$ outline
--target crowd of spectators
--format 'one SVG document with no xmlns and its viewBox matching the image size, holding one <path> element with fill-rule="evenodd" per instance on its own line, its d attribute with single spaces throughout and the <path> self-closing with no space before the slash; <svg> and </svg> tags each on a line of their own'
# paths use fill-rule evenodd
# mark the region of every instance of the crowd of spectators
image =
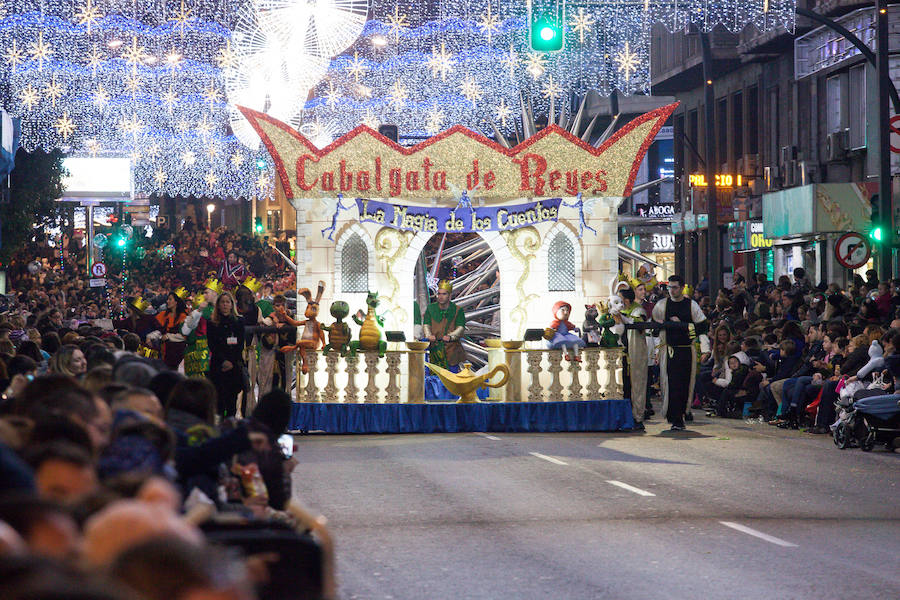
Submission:
<svg viewBox="0 0 900 600">
<path fill-rule="evenodd" d="M 206 377 L 187 377 L 163 360 L 146 357 L 147 332 L 136 333 L 133 309 L 121 320 L 121 305 L 143 298 L 154 321 L 165 330 L 168 317 L 181 311 L 171 292 L 182 285 L 194 293 L 212 273 L 220 278 L 231 253 L 231 265 L 268 276 L 268 294 L 295 286 L 281 255 L 250 237 L 221 230 L 215 232 L 183 231 L 170 239 L 144 240 L 143 259 L 132 262 L 102 290 L 84 287 L 83 251 L 70 244 L 67 251 L 40 241 L 20 251 L 7 267 L 9 290 L 0 314 L 0 558 L 0 597 L 11 600 L 47 598 L 196 600 L 202 598 L 251 599 L 270 585 L 282 557 L 252 552 L 236 555 L 233 544 L 214 544 L 211 532 L 263 522 L 268 530 L 310 541 L 321 552 L 307 591 L 302 576 L 294 582 L 295 597 L 333 596 L 330 546 L 325 520 L 306 511 L 291 494 L 292 442 L 285 438 L 292 403 L 288 392 L 273 386 L 255 405 L 245 407 L 243 418 L 223 417 L 216 386 Z M 161 250 L 170 244 L 176 251 L 170 256 Z M 299 574 L 304 565 L 291 565 Z"/>
<path fill-rule="evenodd" d="M 705 407 L 711 417 L 748 418 L 784 428 L 801 429 L 810 434 L 828 434 L 835 420 L 835 402 L 842 390 L 856 392 L 856 397 L 893 393 L 895 377 L 900 375 L 900 320 L 900 279 L 879 282 L 875 270 L 868 271 L 865 279 L 857 275 L 845 290 L 835 284 L 812 285 L 804 269 L 796 268 L 792 277 L 782 276 L 774 283 L 761 274 L 746 276 L 740 272 L 735 275 L 733 288 L 720 290 L 714 300 L 704 295 L 702 284 L 694 290 L 694 296 L 710 320 L 711 352 L 702 355 L 693 401 L 693 408 Z"/>
</svg>

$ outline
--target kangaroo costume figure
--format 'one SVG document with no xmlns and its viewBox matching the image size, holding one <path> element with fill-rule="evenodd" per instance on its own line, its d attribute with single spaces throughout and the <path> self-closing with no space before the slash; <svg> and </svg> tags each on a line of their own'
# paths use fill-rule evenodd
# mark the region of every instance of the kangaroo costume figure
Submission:
<svg viewBox="0 0 900 600">
<path fill-rule="evenodd" d="M 297 327 L 304 326 L 303 330 L 295 345 L 280 348 L 281 353 L 286 353 L 296 350 L 301 360 L 301 367 L 302 373 L 307 374 L 309 370 L 306 353 L 308 349 L 315 351 L 326 342 L 324 333 L 320 324 L 317 320 L 320 300 L 324 291 L 325 281 L 318 281 L 317 297 L 313 300 L 310 290 L 306 288 L 298 290 L 298 294 L 303 296 L 307 302 L 305 313 L 306 321 L 297 321 L 289 317 L 287 322 Z"/>
</svg>

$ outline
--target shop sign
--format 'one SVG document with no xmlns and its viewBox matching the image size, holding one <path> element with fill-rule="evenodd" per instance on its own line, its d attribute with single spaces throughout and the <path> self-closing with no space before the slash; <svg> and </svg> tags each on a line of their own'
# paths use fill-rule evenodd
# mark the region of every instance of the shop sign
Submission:
<svg viewBox="0 0 900 600">
<path fill-rule="evenodd" d="M 344 197 L 361 198 L 458 199 L 463 191 L 468 191 L 470 197 L 492 199 L 573 197 L 578 195 L 616 197 L 629 196 L 640 165 L 655 136 L 676 107 L 675 103 L 644 114 L 624 126 L 597 149 L 554 124 L 509 149 L 478 133 L 457 125 L 412 147 L 401 147 L 363 124 L 321 150 L 293 128 L 261 112 L 239 107 L 261 138 L 272 158 L 287 198 Z"/>
<path fill-rule="evenodd" d="M 675 235 L 668 233 L 654 233 L 647 236 L 642 236 L 641 241 L 641 252 L 674 252 L 675 248 Z"/>
<path fill-rule="evenodd" d="M 752 248 L 771 248 L 773 244 L 772 240 L 765 237 L 763 222 L 751 222 L 749 225 L 750 236 L 749 237 L 749 246 Z"/>
<path fill-rule="evenodd" d="M 493 207 L 459 207 L 453 208 L 400 205 L 379 201 L 360 198 L 356 200 L 360 222 L 369 222 L 392 228 L 418 232 L 452 232 L 507 231 L 539 223 L 557 221 L 561 199 L 550 199 L 531 203 Z"/>
<path fill-rule="evenodd" d="M 637 211 L 639 216 L 650 218 L 660 218 L 675 217 L 675 204 L 660 204 L 658 205 L 638 206 Z"/>
<path fill-rule="evenodd" d="M 729 225 L 729 242 L 732 251 L 744 251 L 754 249 L 767 249 L 772 247 L 773 242 L 765 236 L 763 223 L 759 221 L 745 223 L 733 223 Z"/>
</svg>

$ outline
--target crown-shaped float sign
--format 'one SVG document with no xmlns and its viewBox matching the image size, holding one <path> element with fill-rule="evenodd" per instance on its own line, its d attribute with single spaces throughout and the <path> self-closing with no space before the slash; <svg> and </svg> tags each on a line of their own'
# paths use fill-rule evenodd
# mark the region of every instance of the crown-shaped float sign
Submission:
<svg viewBox="0 0 900 600">
<path fill-rule="evenodd" d="M 321 150 L 290 126 L 267 115 L 244 107 L 238 107 L 260 136 L 274 162 L 286 196 L 290 198 L 334 197 L 339 194 L 354 198 L 403 198 L 410 199 L 455 198 L 454 189 L 463 189 L 480 198 L 553 198 L 569 196 L 626 196 L 630 194 L 640 165 L 655 136 L 676 107 L 677 102 L 651 111 L 626 124 L 601 145 L 596 148 L 556 125 L 551 125 L 512 148 L 506 148 L 480 134 L 458 125 L 411 147 L 403 147 L 362 124 Z"/>
</svg>

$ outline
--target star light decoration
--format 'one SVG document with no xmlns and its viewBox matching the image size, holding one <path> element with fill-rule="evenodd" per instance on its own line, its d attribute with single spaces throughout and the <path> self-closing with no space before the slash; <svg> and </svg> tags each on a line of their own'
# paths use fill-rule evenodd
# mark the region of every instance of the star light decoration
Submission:
<svg viewBox="0 0 900 600">
<path fill-rule="evenodd" d="M 399 39 L 401 32 L 409 27 L 409 21 L 407 15 L 399 13 L 399 4 L 395 4 L 394 13 L 388 16 L 389 30 L 395 37 L 395 42 L 399 42 Z"/>
<path fill-rule="evenodd" d="M 16 39 L 13 39 L 9 48 L 7 48 L 3 55 L 5 60 L 10 66 L 13 74 L 17 71 L 18 65 L 24 61 L 24 52 L 18 47 Z"/>
<path fill-rule="evenodd" d="M 594 23 L 594 17 L 589 13 L 585 13 L 583 7 L 579 7 L 577 15 L 573 16 L 569 23 L 572 30 L 579 35 L 579 43 L 584 46 L 585 38 L 585 34 L 591 30 L 591 27 Z"/>
<path fill-rule="evenodd" d="M 55 107 L 57 100 L 64 94 L 64 90 L 61 84 L 57 82 L 55 73 L 44 89 L 44 94 L 51 102 L 51 107 Z"/>
<path fill-rule="evenodd" d="M 396 110 L 402 109 L 409 95 L 408 90 L 398 80 L 392 87 L 387 97 L 388 103 Z"/>
<path fill-rule="evenodd" d="M 639 60 L 638 55 L 630 50 L 628 41 L 626 41 L 621 52 L 615 56 L 615 60 L 618 64 L 618 70 L 624 73 L 626 80 L 630 80 L 632 74 L 638 68 Z"/>
<path fill-rule="evenodd" d="M 40 99 L 40 93 L 30 84 L 19 92 L 19 98 L 23 105 L 29 110 L 33 109 Z"/>
<path fill-rule="evenodd" d="M 502 127 L 506 127 L 508 119 L 512 116 L 512 109 L 505 104 L 505 99 L 501 99 L 499 104 L 494 108 L 494 113 L 497 119 L 500 123 Z"/>
<path fill-rule="evenodd" d="M 432 53 L 426 63 L 432 73 L 432 77 L 437 77 L 439 73 L 442 81 L 446 81 L 446 76 L 452 69 L 455 63 L 450 52 L 446 52 L 445 42 L 441 42 L 439 53 L 433 46 Z"/>
<path fill-rule="evenodd" d="M 445 116 L 444 111 L 437 108 L 433 108 L 428 115 L 425 127 L 425 131 L 430 135 L 435 135 L 441 131 L 446 117 Z"/>
<path fill-rule="evenodd" d="M 29 52 L 34 60 L 38 61 L 39 65 L 39 71 L 43 71 L 44 62 L 48 61 L 53 52 L 49 45 L 44 42 L 44 32 L 41 30 L 37 41 L 31 44 L 29 48 Z"/>
<path fill-rule="evenodd" d="M 181 0 L 179 9 L 175 14 L 175 18 L 172 20 L 179 31 L 182 38 L 184 37 L 185 28 L 189 27 L 190 23 L 193 18 L 193 10 L 186 7 L 184 0 Z"/>
<path fill-rule="evenodd" d="M 124 156 L 133 158 L 134 190 L 179 195 L 199 195 L 211 193 L 204 177 L 212 170 L 218 179 L 214 192 L 236 197 L 255 195 L 255 159 L 261 152 L 246 149 L 221 125 L 228 121 L 222 97 L 224 71 L 234 67 L 234 45 L 230 31 L 235 3 L 200 0 L 168 0 L 164 3 L 144 4 L 136 12 L 134 3 L 121 0 L 25 0 L 0 3 L 0 87 L 4 107 L 21 120 L 21 145 L 25 150 L 63 148 L 69 154 L 89 156 Z M 186 148 L 203 148 L 191 168 L 179 168 L 180 157 Z M 242 161 L 221 160 L 221 154 L 242 156 Z M 153 175 L 160 170 L 169 176 L 162 184 Z M 212 97 L 202 95 L 208 83 L 216 89 Z"/>
<path fill-rule="evenodd" d="M 552 73 L 547 82 L 542 89 L 542 95 L 545 99 L 549 99 L 557 97 L 563 92 L 562 87 L 558 83 L 554 81 Z"/>
<path fill-rule="evenodd" d="M 79 8 L 75 15 L 78 24 L 86 27 L 88 35 L 91 35 L 92 30 L 92 26 L 95 26 L 103 16 L 100 10 L 94 6 L 92 0 L 86 0 L 85 4 Z"/>
<path fill-rule="evenodd" d="M 483 95 L 483 91 L 477 81 L 472 76 L 468 76 L 460 83 L 460 91 L 462 95 L 474 105 Z"/>
<path fill-rule="evenodd" d="M 107 92 L 102 84 L 99 84 L 97 88 L 92 95 L 92 101 L 94 105 L 98 107 L 101 111 L 108 105 L 111 98 L 111 95 Z"/>
<path fill-rule="evenodd" d="M 67 112 L 64 111 L 61 117 L 59 117 L 54 125 L 57 133 L 66 141 L 74 132 L 76 128 L 74 123 L 69 116 Z"/>
<path fill-rule="evenodd" d="M 499 31 L 501 22 L 497 15 L 493 14 L 491 5 L 489 2 L 486 12 L 482 14 L 477 25 L 481 31 L 487 38 L 488 45 L 491 45 L 492 41 L 492 35 Z"/>
</svg>

